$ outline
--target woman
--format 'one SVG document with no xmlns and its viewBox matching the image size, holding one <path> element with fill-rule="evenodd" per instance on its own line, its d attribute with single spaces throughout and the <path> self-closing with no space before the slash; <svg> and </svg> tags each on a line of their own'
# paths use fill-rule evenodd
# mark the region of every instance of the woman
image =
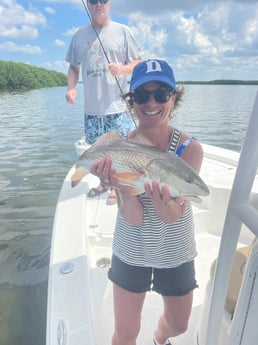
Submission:
<svg viewBox="0 0 258 345">
<path fill-rule="evenodd" d="M 114 236 L 112 261 L 109 273 L 109 278 L 113 283 L 115 327 L 111 345 L 135 345 L 140 328 L 141 314 L 146 292 L 153 289 L 163 297 L 164 309 L 154 333 L 153 341 L 155 345 L 172 344 L 169 338 L 174 337 L 186 331 L 192 306 L 193 289 L 197 287 L 195 278 L 194 259 L 197 254 L 195 246 L 191 204 L 179 197 L 171 198 L 167 187 L 163 186 L 160 192 L 158 181 L 154 181 L 151 186 L 146 182 L 145 187 L 145 192 L 139 196 L 130 196 L 130 187 L 119 185 L 113 176 L 112 162 L 107 157 L 92 166 L 91 172 L 110 185 L 116 188 L 118 200 L 118 214 Z M 133 70 L 128 97 L 138 121 L 138 127 L 129 134 L 128 139 L 136 141 L 145 137 L 150 144 L 175 153 L 179 155 L 199 173 L 203 157 L 202 146 L 192 138 L 174 128 L 170 124 L 172 114 L 182 98 L 183 90 L 176 87 L 173 71 L 165 61 L 157 60 L 148 60 L 140 63 Z"/>
</svg>

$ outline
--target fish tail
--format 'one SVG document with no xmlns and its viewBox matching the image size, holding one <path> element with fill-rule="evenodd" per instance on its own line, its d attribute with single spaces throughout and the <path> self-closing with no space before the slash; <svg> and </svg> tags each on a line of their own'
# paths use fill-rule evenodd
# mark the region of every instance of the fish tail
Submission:
<svg viewBox="0 0 258 345">
<path fill-rule="evenodd" d="M 74 187 L 81 181 L 84 176 L 88 174 L 88 170 L 83 167 L 80 167 L 76 169 L 76 170 L 71 177 L 71 186 Z"/>
</svg>

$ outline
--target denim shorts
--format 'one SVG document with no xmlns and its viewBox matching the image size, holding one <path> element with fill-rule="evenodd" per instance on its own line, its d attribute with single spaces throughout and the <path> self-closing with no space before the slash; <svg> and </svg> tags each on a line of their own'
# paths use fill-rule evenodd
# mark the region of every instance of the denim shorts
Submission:
<svg viewBox="0 0 258 345">
<path fill-rule="evenodd" d="M 132 266 L 123 262 L 114 255 L 112 257 L 111 267 L 108 273 L 108 276 L 111 281 L 124 289 L 131 292 L 140 293 L 152 290 L 164 296 L 181 296 L 185 295 L 194 289 L 198 287 L 195 278 L 195 270 L 194 261 L 191 261 L 174 268 L 167 268 L 161 269 L 149 267 Z"/>
<path fill-rule="evenodd" d="M 106 115 L 90 115 L 84 114 L 84 127 L 86 142 L 91 145 L 101 136 L 106 133 L 113 130 L 117 130 L 122 137 L 127 137 L 129 133 L 135 128 L 134 123 L 130 115 L 124 112 L 114 114 Z"/>
</svg>

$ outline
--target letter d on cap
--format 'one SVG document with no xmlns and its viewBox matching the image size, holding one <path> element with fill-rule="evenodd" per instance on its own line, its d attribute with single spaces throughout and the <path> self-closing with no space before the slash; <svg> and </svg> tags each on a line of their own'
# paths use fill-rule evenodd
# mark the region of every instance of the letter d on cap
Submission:
<svg viewBox="0 0 258 345">
<path fill-rule="evenodd" d="M 150 60 L 146 61 L 147 68 L 146 73 L 159 71 L 162 72 L 162 70 L 161 66 L 159 62 L 155 60 Z"/>
</svg>

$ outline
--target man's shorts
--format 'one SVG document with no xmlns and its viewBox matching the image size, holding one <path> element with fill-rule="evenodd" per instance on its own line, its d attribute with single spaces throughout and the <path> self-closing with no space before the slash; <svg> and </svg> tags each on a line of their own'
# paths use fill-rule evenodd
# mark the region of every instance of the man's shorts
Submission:
<svg viewBox="0 0 258 345">
<path fill-rule="evenodd" d="M 106 115 L 90 115 L 84 114 L 84 126 L 86 142 L 91 145 L 101 136 L 106 133 L 113 130 L 117 130 L 122 137 L 127 137 L 128 133 L 134 129 L 134 123 L 130 115 L 124 112 L 114 114 Z"/>
<path fill-rule="evenodd" d="M 152 290 L 164 296 L 181 296 L 185 295 L 197 287 L 195 276 L 195 272 L 194 261 L 191 261 L 174 268 L 159 269 L 150 267 L 142 267 L 129 265 L 123 262 L 114 255 L 113 254 L 112 259 L 111 267 L 108 273 L 108 276 L 111 281 L 124 289 L 131 292 L 140 293 Z"/>
</svg>

